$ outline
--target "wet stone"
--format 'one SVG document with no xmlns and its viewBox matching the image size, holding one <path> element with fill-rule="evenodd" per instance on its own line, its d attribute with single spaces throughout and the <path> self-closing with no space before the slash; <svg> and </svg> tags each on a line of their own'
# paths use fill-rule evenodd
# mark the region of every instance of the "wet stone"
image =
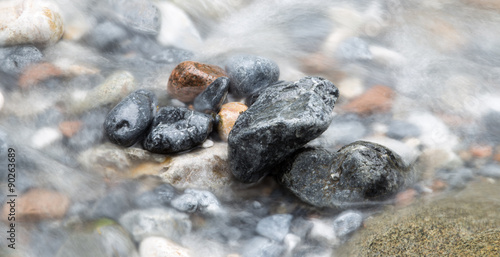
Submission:
<svg viewBox="0 0 500 257">
<path fill-rule="evenodd" d="M 287 234 L 288 233 L 293 216 L 289 214 L 277 214 L 268 217 L 262 218 L 257 225 L 256 231 L 261 235 L 278 242 L 282 242 Z"/>
<path fill-rule="evenodd" d="M 343 60 L 347 62 L 352 61 L 368 61 L 372 59 L 372 55 L 369 49 L 369 45 L 366 41 L 362 39 L 357 37 L 353 37 L 346 40 L 341 43 L 340 44 L 336 52 L 336 56 Z"/>
<path fill-rule="evenodd" d="M 212 83 L 219 77 L 227 76 L 224 70 L 218 66 L 191 61 L 184 61 L 176 66 L 169 77 L 167 88 L 169 95 L 183 102 L 191 102 Z"/>
<path fill-rule="evenodd" d="M 273 166 L 281 162 L 287 156 L 324 132 L 328 127 L 333 118 L 332 111 L 338 96 L 338 89 L 328 80 L 318 77 L 306 77 L 298 81 L 287 84 L 282 84 L 265 89 L 255 103 L 246 111 L 239 116 L 228 138 L 230 166 L 235 177 L 245 183 L 255 182 L 265 176 Z"/>
<path fill-rule="evenodd" d="M 344 237 L 355 231 L 362 225 L 363 219 L 362 214 L 358 212 L 351 211 L 347 211 L 342 213 L 335 219 L 333 223 L 333 227 L 337 236 L 340 237 Z"/>
<path fill-rule="evenodd" d="M 400 140 L 405 138 L 416 137 L 420 136 L 420 129 L 416 126 L 411 123 L 403 121 L 393 120 L 389 125 L 388 130 L 386 134 L 389 137 Z"/>
<path fill-rule="evenodd" d="M 220 109 L 227 96 L 229 85 L 229 79 L 226 77 L 219 77 L 212 83 L 201 93 L 196 97 L 193 104 L 195 110 L 201 112 L 206 113 L 210 113 L 214 112 L 217 113 Z"/>
<path fill-rule="evenodd" d="M 26 68 L 32 64 L 42 61 L 43 56 L 39 49 L 34 46 L 30 45 L 24 45 L 22 46 L 16 46 L 0 48 L 0 58 L 3 62 L 0 62 L 0 70 L 8 74 L 15 75 L 19 74 Z"/>
<path fill-rule="evenodd" d="M 211 192 L 202 190 L 190 189 L 186 189 L 184 193 L 172 200 L 171 205 L 178 210 L 184 212 L 192 213 L 197 211 L 206 214 L 215 214 L 221 211 L 220 204 L 215 196 Z"/>
<path fill-rule="evenodd" d="M 335 155 L 324 149 L 304 148 L 296 153 L 281 165 L 281 172 L 278 176 L 278 181 L 302 200 L 315 206 L 321 207 L 344 208 L 352 206 L 362 206 L 368 204 L 372 201 L 384 200 L 394 195 L 413 181 L 413 175 L 399 156 L 386 147 L 374 143 L 358 141 L 341 148 Z"/>
<path fill-rule="evenodd" d="M 120 26 L 110 21 L 104 21 L 91 30 L 89 34 L 85 37 L 85 41 L 92 46 L 96 47 L 100 50 L 104 50 L 111 49 L 114 44 L 118 44 L 121 41 L 127 38 L 127 31 Z"/>
<path fill-rule="evenodd" d="M 178 63 L 186 61 L 193 57 L 193 53 L 187 50 L 176 48 L 167 48 L 163 50 L 162 50 L 158 53 L 155 54 L 150 57 L 150 59 L 158 63 L 163 63 L 167 64 Z"/>
<path fill-rule="evenodd" d="M 271 60 L 263 57 L 251 55 L 237 55 L 229 59 L 225 67 L 230 79 L 230 92 L 238 97 L 246 97 L 256 93 L 261 90 L 267 87 L 278 80 L 280 73 L 278 65 Z"/>
<path fill-rule="evenodd" d="M 146 150 L 156 153 L 172 153 L 179 152 L 191 149 L 205 141 L 212 129 L 212 117 L 208 115 L 190 110 L 182 107 L 173 107 L 169 106 L 160 108 L 153 121 L 151 130 L 142 144 Z"/>
<path fill-rule="evenodd" d="M 157 103 L 156 96 L 152 92 L 142 89 L 132 93 L 123 100 L 109 112 L 104 123 L 104 129 L 110 141 L 116 144 L 127 147 L 132 145 L 138 141 L 146 132 L 153 120 L 156 110 Z"/>
<path fill-rule="evenodd" d="M 247 106 L 241 103 L 237 102 L 231 102 L 223 105 L 218 115 L 219 115 L 218 127 L 217 127 L 219 135 L 223 141 L 227 141 L 229 134 L 233 127 L 236 121 L 240 114 L 247 110 L 248 108 Z"/>
<path fill-rule="evenodd" d="M 161 26 L 161 14 L 158 8 L 153 4 L 148 1 L 133 0 L 129 1 L 117 0 L 109 0 L 110 8 L 110 14 L 128 28 L 135 32 L 145 34 L 156 35 L 159 33 Z"/>
<path fill-rule="evenodd" d="M 166 183 L 157 187 L 152 190 L 145 192 L 136 197 L 134 200 L 135 205 L 141 208 L 158 207 L 163 206 L 167 206 L 177 194 L 175 188 L 171 185 Z"/>
</svg>

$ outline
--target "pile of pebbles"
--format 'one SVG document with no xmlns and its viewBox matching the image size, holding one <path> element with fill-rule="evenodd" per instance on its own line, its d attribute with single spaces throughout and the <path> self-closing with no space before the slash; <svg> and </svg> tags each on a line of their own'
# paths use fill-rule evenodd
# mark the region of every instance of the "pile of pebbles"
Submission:
<svg viewBox="0 0 500 257">
<path fill-rule="evenodd" d="M 474 180 L 495 184 L 500 176 L 500 156 L 498 92 L 487 87 L 499 81 L 481 67 L 498 65 L 495 53 L 468 42 L 448 14 L 434 22 L 441 25 L 422 33 L 444 35 L 440 43 L 425 42 L 417 47 L 403 44 L 410 35 L 406 26 L 430 26 L 423 21 L 407 15 L 413 6 L 357 5 L 331 6 L 316 0 L 291 6 L 279 3 L 261 3 L 216 5 L 219 1 L 192 6 L 181 1 L 102 1 L 8 0 L 0 3 L 0 151 L 2 156 L 15 149 L 16 251 L 1 243 L 1 256 L 228 256 L 334 256 L 337 248 L 385 208 L 404 208 L 415 201 L 466 188 Z M 10 230 L 8 197 L 2 193 L 1 231 Z M 437 65 L 429 54 L 438 52 L 441 61 L 461 59 L 463 66 Z M 237 21 L 248 25 L 248 39 L 226 27 L 227 23 L 239 28 Z M 476 1 L 466 1 L 475 15 L 488 15 Z M 422 7 L 422 14 L 440 12 L 444 3 Z M 8 189 L 8 171 L 1 169 L 0 188 Z M 254 17 L 258 10 L 278 21 Z M 476 81 L 484 82 L 479 89 L 469 88 Z M 9 159 L 1 157 L 0 165 L 7 168 Z M 450 86 L 435 90 L 434 83 Z M 265 47 L 275 41 L 278 47 Z M 418 38 L 433 38 L 419 33 Z M 267 14 L 281 10 L 278 16 Z M 220 27 L 206 28 L 221 22 Z"/>
</svg>

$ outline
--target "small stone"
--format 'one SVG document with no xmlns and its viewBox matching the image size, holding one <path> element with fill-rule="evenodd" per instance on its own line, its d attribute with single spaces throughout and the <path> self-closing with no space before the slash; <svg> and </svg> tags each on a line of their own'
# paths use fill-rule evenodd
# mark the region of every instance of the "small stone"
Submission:
<svg viewBox="0 0 500 257">
<path fill-rule="evenodd" d="M 78 160 L 81 165 L 88 170 L 93 171 L 98 171 L 106 177 L 114 176 L 118 174 L 124 174 L 131 166 L 131 162 L 121 147 L 109 143 L 105 143 L 88 149 L 89 150 L 84 151 L 78 156 Z"/>
<path fill-rule="evenodd" d="M 308 239 L 316 241 L 324 245 L 331 247 L 339 244 L 339 239 L 335 233 L 335 231 L 332 227 L 332 225 L 331 221 L 326 221 L 318 219 L 312 219 L 310 222 L 312 223 L 312 227 L 310 231 L 307 235 Z"/>
<path fill-rule="evenodd" d="M 15 205 L 15 215 L 16 221 L 36 221 L 48 219 L 59 219 L 65 216 L 70 204 L 69 197 L 61 193 L 45 189 L 34 188 L 19 196 Z M 2 216 L 6 221 L 10 214 L 11 207 L 9 203 L 5 203 L 3 207 Z"/>
<path fill-rule="evenodd" d="M 341 237 L 341 238 L 346 236 L 357 230 L 362 224 L 363 220 L 362 214 L 358 212 L 352 211 L 348 211 L 341 213 L 333 222 L 333 227 L 337 236 Z"/>
<path fill-rule="evenodd" d="M 135 32 L 145 34 L 156 35 L 159 33 L 161 26 L 161 14 L 159 9 L 153 4 L 148 1 L 132 0 L 128 1 L 116 0 L 109 0 L 110 7 L 109 14 L 127 27 L 131 29 Z"/>
<path fill-rule="evenodd" d="M 156 96 L 150 91 L 142 89 L 134 92 L 124 99 L 109 112 L 104 123 L 104 129 L 110 141 L 116 144 L 127 147 L 132 145 L 141 139 L 142 136 L 145 136 L 146 132 L 153 121 L 153 118 L 156 112 L 157 104 Z"/>
<path fill-rule="evenodd" d="M 400 207 L 404 207 L 408 206 L 415 201 L 416 197 L 417 197 L 418 193 L 415 189 L 411 188 L 404 191 L 398 193 L 395 198 L 395 202 L 396 206 Z"/>
<path fill-rule="evenodd" d="M 39 62 L 43 59 L 43 55 L 37 47 L 30 45 L 22 45 L 20 46 L 16 46 L 0 48 L 0 59 L 2 59 L 2 62 L 0 62 L 0 70 L 8 74 L 16 75 L 21 73 L 29 66 Z"/>
<path fill-rule="evenodd" d="M 26 88 L 30 86 L 35 85 L 42 81 L 52 77 L 58 77 L 62 75 L 62 71 L 51 63 L 44 62 L 30 66 L 24 70 L 22 74 L 19 79 L 18 84 L 21 88 Z"/>
<path fill-rule="evenodd" d="M 167 64 L 178 63 L 189 60 L 193 57 L 193 53 L 187 50 L 178 48 L 174 48 L 170 47 L 171 48 L 166 48 L 160 52 L 155 54 L 151 56 L 151 60 L 152 60 L 158 63 L 165 63 Z"/>
<path fill-rule="evenodd" d="M 178 7 L 179 2 L 174 3 L 162 1 L 156 3 L 161 12 L 162 20 L 161 29 L 157 38 L 158 42 L 166 46 L 173 46 L 194 51 L 201 48 L 203 40 L 196 26 L 189 16 L 185 11 Z M 196 15 L 191 17 L 197 17 Z"/>
<path fill-rule="evenodd" d="M 278 242 L 282 242 L 288 233 L 293 216 L 290 214 L 277 214 L 270 216 L 266 217 L 259 221 L 257 225 L 256 232 L 263 236 Z"/>
<path fill-rule="evenodd" d="M 215 196 L 211 193 L 207 191 L 202 190 L 190 189 L 186 189 L 184 193 L 172 200 L 171 205 L 178 210 L 184 212 L 192 213 L 197 211 L 206 214 L 211 214 L 213 215 L 221 212 L 220 204 Z"/>
<path fill-rule="evenodd" d="M 372 59 L 372 55 L 369 49 L 369 47 L 366 41 L 360 38 L 356 37 L 352 37 L 345 40 L 341 42 L 336 51 L 336 56 L 345 62 L 362 61 L 368 61 Z"/>
<path fill-rule="evenodd" d="M 62 36 L 64 32 L 64 24 L 58 7 L 54 2 L 46 0 L 30 0 L 26 1 L 6 1 L 0 8 L 0 23 L 2 27 L 0 31 L 0 46 L 5 45 L 39 44 L 46 45 L 50 45 L 56 43 Z"/>
<path fill-rule="evenodd" d="M 69 138 L 76 134 L 80 129 L 82 126 L 82 122 L 77 120 L 78 121 L 66 121 L 59 123 L 59 129 L 64 136 Z"/>
<path fill-rule="evenodd" d="M 228 137 L 229 153 L 229 158 L 232 171 L 236 178 L 245 183 L 256 182 L 267 174 L 271 168 L 281 162 L 287 156 L 324 132 L 330 124 L 333 118 L 332 111 L 338 96 L 338 89 L 328 80 L 318 77 L 305 77 L 297 82 L 281 84 L 268 88 L 262 92 L 255 103 L 246 111 L 240 115 Z"/>
<path fill-rule="evenodd" d="M 62 139 L 62 135 L 58 129 L 51 127 L 43 127 L 38 130 L 32 135 L 31 140 L 31 145 L 36 149 L 41 149 L 50 145 Z"/>
<path fill-rule="evenodd" d="M 152 236 L 148 237 L 141 241 L 139 248 L 140 257 L 168 257 L 172 256 L 179 257 L 188 257 L 192 256 L 189 250 L 183 247 L 172 241 L 162 237 Z"/>
<path fill-rule="evenodd" d="M 104 21 L 93 28 L 88 35 L 86 35 L 84 40 L 90 45 L 95 47 L 100 50 L 106 50 L 113 47 L 114 44 L 118 44 L 121 41 L 126 39 L 128 35 L 126 30 L 122 27 L 110 21 Z"/>
<path fill-rule="evenodd" d="M 430 187 L 430 188 L 433 192 L 437 192 L 442 191 L 447 188 L 448 185 L 442 180 L 440 179 L 435 179 Z"/>
<path fill-rule="evenodd" d="M 220 117 L 218 125 L 218 133 L 222 140 L 227 141 L 230 132 L 241 113 L 245 112 L 248 108 L 247 106 L 241 103 L 237 102 L 230 102 L 222 105 L 221 109 L 218 115 Z"/>
<path fill-rule="evenodd" d="M 419 128 L 413 124 L 405 121 L 397 120 L 392 120 L 388 126 L 388 130 L 386 134 L 389 137 L 399 140 L 406 138 L 416 137 L 420 136 L 420 132 L 421 133 Z"/>
<path fill-rule="evenodd" d="M 500 178 L 500 165 L 491 163 L 493 164 L 490 164 L 486 165 L 479 169 L 479 175 L 486 176 L 484 177 L 498 178 L 496 179 Z"/>
<path fill-rule="evenodd" d="M 278 81 L 280 73 L 278 65 L 271 60 L 263 57 L 251 55 L 239 55 L 229 58 L 225 67 L 230 79 L 230 92 L 238 97 L 246 97 L 254 94 L 275 82 Z"/>
<path fill-rule="evenodd" d="M 385 112 L 389 111 L 392 107 L 392 102 L 395 94 L 393 90 L 389 87 L 380 85 L 376 85 L 371 88 L 361 95 L 342 107 L 343 110 L 360 114 L 365 115 L 369 115 L 375 113 Z"/>
<path fill-rule="evenodd" d="M 282 256 L 282 253 L 286 250 L 284 246 L 274 241 L 264 237 L 257 236 L 253 238 L 246 243 L 241 250 L 242 257 L 277 257 Z"/>
<path fill-rule="evenodd" d="M 212 130 L 212 117 L 208 115 L 190 110 L 182 107 L 173 107 L 169 106 L 160 108 L 152 123 L 152 128 L 143 143 L 144 148 L 149 151 L 156 153 L 172 153 L 179 152 L 191 149 L 199 145 L 205 141 Z"/>
<path fill-rule="evenodd" d="M 192 61 L 184 61 L 175 67 L 169 78 L 167 88 L 168 93 L 173 97 L 187 103 L 191 102 L 202 92 L 219 77 L 227 77 L 225 71 L 221 68 L 215 65 L 205 64 Z"/>
<path fill-rule="evenodd" d="M 488 158 L 492 156 L 493 152 L 493 147 L 488 145 L 472 145 L 470 149 L 471 155 L 476 158 Z"/>
<path fill-rule="evenodd" d="M 201 93 L 195 98 L 193 105 L 195 110 L 201 112 L 206 113 L 210 113 L 214 112 L 216 113 L 220 110 L 223 103 L 226 99 L 227 94 L 229 86 L 229 79 L 226 77 L 219 77 L 212 83 Z"/>
</svg>

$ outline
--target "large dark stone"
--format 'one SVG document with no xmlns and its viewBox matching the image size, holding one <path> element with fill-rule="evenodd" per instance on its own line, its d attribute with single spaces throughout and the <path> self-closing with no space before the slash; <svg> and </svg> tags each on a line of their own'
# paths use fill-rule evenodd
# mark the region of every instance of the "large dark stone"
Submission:
<svg viewBox="0 0 500 257">
<path fill-rule="evenodd" d="M 338 96 L 338 89 L 328 80 L 317 77 L 306 77 L 298 81 L 281 84 L 268 88 L 262 92 L 255 103 L 245 112 L 240 115 L 228 137 L 230 166 L 235 177 L 246 183 L 256 182 L 267 174 L 273 166 L 282 161 L 287 156 L 324 132 L 328 127 L 332 119 L 332 111 Z"/>
<path fill-rule="evenodd" d="M 388 199 L 413 181 L 413 175 L 410 169 L 396 153 L 381 145 L 363 141 L 358 141 L 342 147 L 337 153 L 331 153 L 324 149 L 305 148 L 298 151 L 280 166 L 280 172 L 277 176 L 279 182 L 291 191 L 303 201 L 318 207 L 346 208 L 366 205 L 376 201 Z"/>
<path fill-rule="evenodd" d="M 187 109 L 188 108 L 167 106 L 160 108 L 153 121 L 151 130 L 144 141 L 143 144 L 144 149 L 156 153 L 172 153 L 179 152 L 191 149 L 205 141 L 212 129 L 213 118 L 209 115 Z"/>
</svg>

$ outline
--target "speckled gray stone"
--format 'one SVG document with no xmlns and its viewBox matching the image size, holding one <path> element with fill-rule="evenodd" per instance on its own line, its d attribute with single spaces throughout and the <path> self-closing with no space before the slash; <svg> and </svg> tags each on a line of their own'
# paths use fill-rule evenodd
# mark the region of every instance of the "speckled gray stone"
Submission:
<svg viewBox="0 0 500 257">
<path fill-rule="evenodd" d="M 19 74 L 28 66 L 34 63 L 40 62 L 42 60 L 43 56 L 39 49 L 34 46 L 30 45 L 24 45 L 20 46 L 16 46 L 0 48 L 0 60 L 2 60 L 0 63 L 0 70 L 8 74 L 15 75 Z"/>
<path fill-rule="evenodd" d="M 270 216 L 266 217 L 259 221 L 257 225 L 256 231 L 261 235 L 278 242 L 282 242 L 287 234 L 288 233 L 293 216 L 290 214 L 277 214 Z"/>
<path fill-rule="evenodd" d="M 205 113 L 217 113 L 220 109 L 227 96 L 229 85 L 229 78 L 225 77 L 219 77 L 213 82 L 201 93 L 195 98 L 193 105 L 195 110 Z"/>
<path fill-rule="evenodd" d="M 305 148 L 298 151 L 280 166 L 281 171 L 278 175 L 278 181 L 302 200 L 315 206 L 321 207 L 344 208 L 367 205 L 374 201 L 385 200 L 413 182 L 413 174 L 410 168 L 406 166 L 399 156 L 386 147 L 373 143 L 362 141 L 358 141 L 342 147 L 337 153 L 331 153 L 324 149 Z"/>
<path fill-rule="evenodd" d="M 318 77 L 306 77 L 298 81 L 281 84 L 268 88 L 262 92 L 255 103 L 246 111 L 240 115 L 228 137 L 230 167 L 236 178 L 245 183 L 256 182 L 267 174 L 273 166 L 284 160 L 285 157 L 320 135 L 327 129 L 332 119 L 332 111 L 338 96 L 338 89 L 328 80 Z"/>
<path fill-rule="evenodd" d="M 263 57 L 251 55 L 237 55 L 230 58 L 226 64 L 225 69 L 230 79 L 230 92 L 238 97 L 246 97 L 256 93 L 256 92 L 261 90 L 278 80 L 280 72 L 277 64 L 271 60 Z"/>
<path fill-rule="evenodd" d="M 157 101 L 156 96 L 150 91 L 141 89 L 132 93 L 124 99 L 108 113 L 104 123 L 105 132 L 111 142 L 126 147 L 130 146 L 137 142 L 146 132 L 153 120 L 156 111 Z"/>
</svg>

